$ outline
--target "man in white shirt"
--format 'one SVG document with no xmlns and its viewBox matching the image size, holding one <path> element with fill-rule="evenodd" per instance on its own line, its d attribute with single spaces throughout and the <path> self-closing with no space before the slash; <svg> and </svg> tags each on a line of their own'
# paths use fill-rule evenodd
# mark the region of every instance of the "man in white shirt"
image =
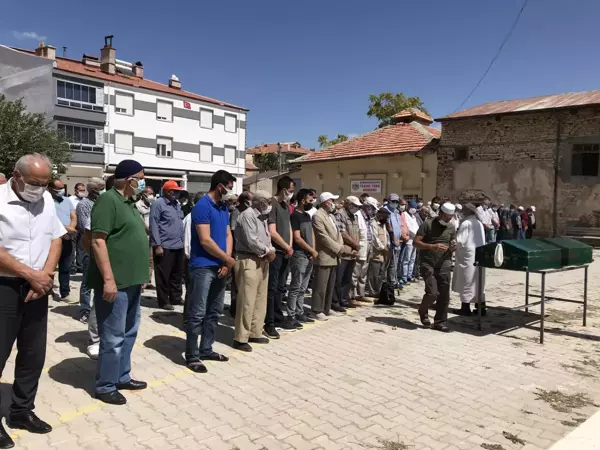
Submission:
<svg viewBox="0 0 600 450">
<path fill-rule="evenodd" d="M 417 201 L 410 201 L 408 204 L 408 210 L 402 213 L 403 219 L 407 226 L 409 238 L 404 244 L 404 246 L 401 257 L 402 267 L 402 274 L 401 283 L 406 284 L 413 281 L 414 268 L 416 257 L 416 249 L 413 244 L 414 238 L 419 228 L 419 225 L 416 218 L 417 210 Z"/>
<path fill-rule="evenodd" d="M 493 225 L 492 222 L 492 211 L 489 211 L 491 202 L 488 197 L 484 197 L 483 202 L 477 207 L 476 212 L 477 219 L 483 224 L 484 230 L 486 238 L 486 242 L 491 242 Z"/>
<path fill-rule="evenodd" d="M 147 186 L 143 192 L 139 195 L 136 203 L 136 207 L 140 213 L 144 221 L 147 233 L 150 234 L 150 211 L 151 205 L 156 201 L 154 190 L 151 186 Z M 152 282 L 152 275 L 154 267 L 152 246 L 149 241 L 149 278 L 148 283 L 145 287 L 145 289 L 154 289 Z"/>
<path fill-rule="evenodd" d="M 81 244 L 79 241 L 79 234 L 72 235 L 72 243 L 73 245 L 71 263 L 70 274 L 74 275 L 79 272 L 82 272 L 83 264 L 83 254 L 81 248 Z M 73 206 L 73 210 L 75 210 L 82 199 L 86 198 L 86 186 L 82 183 L 77 183 L 74 188 L 74 195 L 67 197 Z"/>
<path fill-rule="evenodd" d="M 67 232 L 57 216 L 53 200 L 47 188 L 51 175 L 52 166 L 48 158 L 40 154 L 31 154 L 19 158 L 10 181 L 0 187 L 0 297 L 2 305 L 0 312 L 0 377 L 16 339 L 18 351 L 16 361 L 12 400 L 6 423 L 11 429 L 24 429 L 33 433 L 44 434 L 52 431 L 51 426 L 39 419 L 33 411 L 39 380 L 45 361 L 47 332 L 48 294 L 52 288 L 54 275 L 61 252 L 63 235 Z M 0 448 L 11 448 L 15 444 L 0 423 Z"/>
</svg>

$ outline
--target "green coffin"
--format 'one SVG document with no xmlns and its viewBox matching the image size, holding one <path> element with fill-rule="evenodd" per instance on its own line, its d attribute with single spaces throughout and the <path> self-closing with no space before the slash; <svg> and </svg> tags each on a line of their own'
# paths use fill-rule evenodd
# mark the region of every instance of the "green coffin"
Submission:
<svg viewBox="0 0 600 450">
<path fill-rule="evenodd" d="M 529 239 L 525 240 L 507 240 L 500 243 L 492 243 L 476 248 L 476 264 L 482 267 L 519 271 L 536 271 L 548 269 L 553 269 L 562 267 L 562 250 L 557 245 L 546 242 L 540 239 Z M 494 257 L 497 245 L 502 245 L 503 255 L 503 261 L 501 266 L 496 266 Z"/>
<path fill-rule="evenodd" d="M 575 266 L 593 263 L 592 247 L 574 239 L 563 237 L 558 237 L 556 238 L 550 238 L 538 239 L 555 246 L 561 250 L 561 267 L 570 266 Z"/>
</svg>

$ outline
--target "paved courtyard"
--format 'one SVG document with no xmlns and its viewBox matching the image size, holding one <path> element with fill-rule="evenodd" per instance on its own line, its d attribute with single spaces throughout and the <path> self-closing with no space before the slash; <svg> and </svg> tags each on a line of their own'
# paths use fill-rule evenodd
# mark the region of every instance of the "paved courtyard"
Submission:
<svg viewBox="0 0 600 450">
<path fill-rule="evenodd" d="M 422 284 L 411 285 L 401 295 L 402 302 L 391 308 L 365 307 L 327 322 L 306 326 L 305 330 L 287 334 L 247 355 L 232 350 L 232 320 L 225 314 L 219 331 L 217 349 L 231 357 L 229 363 L 207 363 L 209 374 L 195 375 L 183 366 L 184 333 L 180 331 L 181 311 L 167 312 L 155 309 L 155 298 L 145 297 L 142 322 L 133 358 L 133 377 L 150 382 L 147 391 L 127 394 L 127 406 L 109 406 L 92 399 L 95 363 L 84 354 L 88 328 L 74 319 L 78 307 L 52 302 L 49 323 L 48 355 L 35 410 L 55 427 L 51 434 L 39 436 L 19 432 L 13 435 L 19 449 L 194 449 L 378 449 L 548 449 L 597 410 L 600 402 L 600 298 L 600 261 L 590 267 L 588 328 L 582 327 L 580 305 L 553 302 L 548 306 L 546 344 L 539 345 L 537 325 L 509 330 L 539 318 L 536 308 L 531 315 L 506 309 L 524 302 L 524 274 L 488 270 L 487 296 L 490 309 L 483 331 L 478 333 L 474 320 L 452 316 L 453 333 L 445 334 L 420 328 L 415 308 L 422 294 Z M 548 276 L 548 294 L 576 299 L 583 294 L 583 270 Z M 3 411 L 6 410 L 14 360 L 14 352 L 2 378 Z M 536 292 L 539 286 L 539 276 L 532 276 Z M 460 306 L 454 295 L 452 307 Z M 73 295 L 78 296 L 76 280 Z"/>
</svg>

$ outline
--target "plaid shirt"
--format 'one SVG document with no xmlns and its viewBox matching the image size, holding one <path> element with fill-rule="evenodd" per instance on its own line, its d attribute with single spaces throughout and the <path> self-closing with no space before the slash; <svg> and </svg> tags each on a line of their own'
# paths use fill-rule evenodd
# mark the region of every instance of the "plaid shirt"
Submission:
<svg viewBox="0 0 600 450">
<path fill-rule="evenodd" d="M 339 211 L 334 214 L 334 216 L 337 227 L 340 234 L 348 231 L 345 223 L 345 219 L 342 214 L 345 212 L 343 211 Z"/>
<path fill-rule="evenodd" d="M 373 219 L 366 214 L 362 209 L 361 211 L 362 215 L 363 215 L 367 230 L 367 242 L 372 242 L 373 238 L 373 231 L 372 227 L 373 225 L 372 223 Z"/>
<path fill-rule="evenodd" d="M 90 218 L 92 209 L 95 203 L 86 197 L 80 200 L 76 208 L 77 224 L 78 234 L 83 236 L 85 229 L 85 225 L 89 218 Z"/>
</svg>

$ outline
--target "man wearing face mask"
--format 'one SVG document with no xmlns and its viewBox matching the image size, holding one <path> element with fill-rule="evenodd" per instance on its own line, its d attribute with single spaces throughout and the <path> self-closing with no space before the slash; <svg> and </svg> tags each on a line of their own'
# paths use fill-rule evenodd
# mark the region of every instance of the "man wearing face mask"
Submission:
<svg viewBox="0 0 600 450">
<path fill-rule="evenodd" d="M 167 310 L 174 310 L 174 305 L 183 305 L 182 290 L 185 257 L 183 240 L 184 236 L 183 220 L 184 214 L 178 201 L 179 193 L 182 189 L 173 179 L 164 183 L 162 190 L 163 195 L 151 205 L 150 222 L 150 241 L 153 252 L 158 307 Z"/>
<path fill-rule="evenodd" d="M 406 284 L 413 281 L 413 275 L 416 256 L 416 249 L 413 245 L 413 241 L 419 228 L 419 227 L 416 217 L 417 213 L 416 208 L 417 204 L 414 200 L 408 203 L 408 211 L 403 211 L 403 219 L 405 224 L 406 224 L 409 236 L 407 241 L 405 242 L 402 254 L 402 283 Z"/>
<path fill-rule="evenodd" d="M 477 208 L 477 213 L 476 211 L 477 218 L 482 224 L 484 228 L 487 243 L 492 242 L 493 236 L 492 214 L 489 210 L 491 201 L 488 197 L 485 197 L 483 201 Z"/>
<path fill-rule="evenodd" d="M 293 331 L 297 329 L 283 316 L 283 297 L 285 292 L 289 270 L 289 258 L 293 255 L 292 238 L 292 231 L 290 222 L 289 203 L 294 194 L 295 184 L 291 177 L 285 176 L 277 182 L 277 193 L 271 203 L 272 208 L 268 217 L 269 230 L 273 245 L 276 250 L 276 258 L 270 263 L 269 274 L 269 285 L 267 301 L 267 313 L 265 319 L 264 332 L 268 338 L 275 339 L 280 338 L 277 328 L 286 331 Z"/>
<path fill-rule="evenodd" d="M 75 210 L 72 203 L 65 195 L 64 183 L 60 179 L 55 179 L 50 182 L 48 189 L 54 201 L 57 214 L 61 222 L 68 233 L 62 236 L 63 241 L 61 255 L 58 266 L 59 274 L 59 292 L 61 301 L 69 301 L 71 268 L 72 257 L 74 256 L 73 247 L 73 240 L 76 236 L 77 230 L 77 218 Z"/>
<path fill-rule="evenodd" d="M 423 326 L 444 332 L 451 331 L 446 324 L 450 297 L 450 284 L 452 261 L 452 255 L 456 246 L 456 230 L 451 221 L 455 212 L 455 205 L 446 202 L 440 209 L 440 215 L 427 220 L 420 226 L 413 244 L 420 250 L 421 262 L 421 274 L 425 283 L 425 292 L 419 310 L 420 319 Z M 429 307 L 436 303 L 436 312 L 433 327 L 428 315 Z"/>
<path fill-rule="evenodd" d="M 178 200 L 185 218 L 191 211 L 193 207 L 193 205 L 190 199 L 190 195 L 188 191 L 182 189 L 179 194 L 179 196 Z"/>
<path fill-rule="evenodd" d="M 82 262 L 83 252 L 81 248 L 80 236 L 78 232 L 74 236 L 72 240 L 73 250 L 73 254 L 71 260 L 71 275 L 75 275 L 77 272 L 81 272 L 83 263 Z M 86 194 L 86 189 L 83 183 L 77 183 L 74 188 L 74 195 L 69 196 L 69 200 L 70 200 L 75 211 L 81 200 L 85 198 Z"/>
<path fill-rule="evenodd" d="M 361 202 L 362 204 L 358 213 L 356 214 L 358 221 L 360 233 L 360 249 L 358 253 L 356 263 L 352 277 L 352 284 L 355 288 L 352 296 L 356 302 L 364 302 L 371 303 L 371 300 L 367 299 L 366 290 L 366 285 L 369 263 L 370 260 L 373 256 L 373 245 L 375 224 L 375 212 L 378 206 L 377 202 L 374 198 L 366 196 Z"/>
<path fill-rule="evenodd" d="M 400 259 L 403 241 L 406 236 L 403 229 L 403 222 L 401 214 L 399 210 L 400 204 L 400 197 L 396 194 L 389 194 L 388 203 L 386 207 L 390 212 L 388 227 L 388 231 L 390 235 L 391 258 L 388 267 L 388 281 L 390 288 L 401 287 L 400 279 L 399 275 L 401 274 L 401 261 Z"/>
<path fill-rule="evenodd" d="M 189 303 L 187 313 L 185 364 L 194 373 L 206 373 L 207 369 L 202 360 L 224 362 L 228 361 L 227 357 L 214 351 L 213 346 L 219 318 L 223 310 L 227 274 L 234 268 L 235 260 L 232 256 L 233 246 L 233 239 L 230 226 L 227 202 L 233 194 L 233 185 L 237 178 L 224 170 L 218 170 L 211 178 L 211 186 L 209 192 L 196 203 L 192 211 L 192 231 L 189 269 L 190 275 Z M 197 340 L 201 335 L 200 347 Z"/>
<path fill-rule="evenodd" d="M 76 210 L 77 221 L 78 241 L 83 244 L 83 238 L 85 234 L 85 224 L 90 221 L 91 213 L 94 203 L 104 188 L 105 184 L 102 178 L 92 178 L 88 181 L 87 188 L 88 196 L 82 199 L 78 204 Z M 85 278 L 86 278 L 90 260 L 89 253 L 84 249 L 82 244 L 81 250 L 82 258 L 82 267 L 83 279 L 80 288 L 80 321 L 83 323 L 88 323 L 91 309 L 91 289 L 87 286 Z"/>
<path fill-rule="evenodd" d="M 11 429 L 23 429 L 33 433 L 44 434 L 52 431 L 52 427 L 38 418 L 33 411 L 39 382 L 45 360 L 47 334 L 48 294 L 52 288 L 54 273 L 61 253 L 62 237 L 66 231 L 58 218 L 51 196 L 46 190 L 51 176 L 52 164 L 46 156 L 39 154 L 22 156 L 16 163 L 12 178 L 0 187 L 0 301 L 2 306 L 0 310 L 0 378 L 16 340 L 17 346 L 11 402 L 6 422 Z M 6 449 L 14 447 L 14 443 L 0 422 L 0 448 Z"/>
<path fill-rule="evenodd" d="M 430 207 L 429 216 L 432 218 L 437 217 L 439 213 L 439 209 L 441 204 L 441 198 L 438 196 L 434 196 L 436 197 L 433 197 L 428 206 Z"/>
<path fill-rule="evenodd" d="M 423 222 L 429 218 L 430 206 L 424 206 L 421 202 L 421 207 L 419 208 L 415 218 L 419 227 L 423 224 Z M 416 251 L 416 255 L 414 267 L 413 272 L 413 279 L 417 280 L 421 280 L 420 271 L 420 250 L 415 246 Z M 414 239 L 413 241 L 413 247 L 414 245 Z"/>
<path fill-rule="evenodd" d="M 144 190 L 138 197 L 136 204 L 136 206 L 144 221 L 147 233 L 149 237 L 149 274 L 148 281 L 145 286 L 145 289 L 153 289 L 152 280 L 152 275 L 154 267 L 153 254 L 153 250 L 150 241 L 150 217 L 151 205 L 156 201 L 154 190 L 151 186 L 147 186 Z"/>
<path fill-rule="evenodd" d="M 360 304 L 354 300 L 350 300 L 350 293 L 354 290 L 355 286 L 353 283 L 353 273 L 356 265 L 357 257 L 361 249 L 361 231 L 359 225 L 358 213 L 362 205 L 357 197 L 353 196 L 349 196 L 344 203 L 344 207 L 335 214 L 336 223 L 338 230 L 342 237 L 344 244 L 352 249 L 352 254 L 348 255 L 342 257 L 337 267 L 336 282 L 336 287 L 334 292 L 332 308 L 333 314 L 346 312 L 346 308 L 359 306 Z"/>
<path fill-rule="evenodd" d="M 269 263 L 275 259 L 275 249 L 272 245 L 266 220 L 272 208 L 270 194 L 265 191 L 259 190 L 254 193 L 254 197 L 250 208 L 246 208 L 239 216 L 235 232 L 236 238 L 236 262 L 234 269 L 238 286 L 238 294 L 235 321 L 235 334 L 232 348 L 242 351 L 251 352 L 253 347 L 248 343 L 267 344 L 269 339 L 262 336 L 262 332 L 267 306 L 267 296 L 269 272 Z"/>
<path fill-rule="evenodd" d="M 334 215 L 336 208 L 335 201 L 340 197 L 324 191 L 319 197 L 319 209 L 312 219 L 315 236 L 315 245 L 318 256 L 315 262 L 315 273 L 313 285 L 312 312 L 316 320 L 323 321 L 328 320 L 336 283 L 337 266 L 342 255 L 349 255 L 352 251 L 349 247 L 345 247 L 343 239 L 337 227 Z"/>
<path fill-rule="evenodd" d="M 387 227 L 390 213 L 388 209 L 384 207 L 377 209 L 377 204 L 374 198 L 369 198 L 364 201 L 363 210 L 367 216 L 373 217 L 373 227 L 372 252 L 369 259 L 367 277 L 366 282 L 365 295 L 374 299 L 378 298 L 384 282 L 386 274 L 385 266 L 390 254 L 389 249 L 390 245 Z"/>
<path fill-rule="evenodd" d="M 128 402 L 119 390 L 141 390 L 147 387 L 147 383 L 131 379 L 131 353 L 135 343 L 140 323 L 140 302 L 142 286 L 148 279 L 148 242 L 144 223 L 135 205 L 135 197 L 145 190 L 144 170 L 140 163 L 134 160 L 123 160 L 115 168 L 113 188 L 98 197 L 92 210 L 91 219 L 91 247 L 90 262 L 86 282 L 88 287 L 94 290 L 94 307 L 96 312 L 100 341 L 96 378 L 95 395 L 97 399 L 109 404 L 122 405 Z"/>
</svg>

